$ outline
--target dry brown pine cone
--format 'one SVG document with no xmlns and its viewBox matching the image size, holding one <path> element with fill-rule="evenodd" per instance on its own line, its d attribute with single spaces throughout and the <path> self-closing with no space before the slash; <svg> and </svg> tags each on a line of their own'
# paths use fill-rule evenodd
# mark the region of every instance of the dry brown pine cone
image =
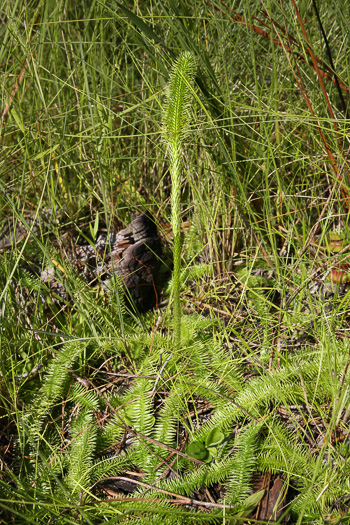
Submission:
<svg viewBox="0 0 350 525">
<path fill-rule="evenodd" d="M 153 217 L 148 211 L 138 216 L 125 228 L 117 232 L 104 233 L 99 236 L 94 247 L 90 245 L 82 246 L 76 246 L 74 254 L 68 258 L 87 281 L 101 285 L 104 289 L 109 287 L 114 276 L 118 276 L 125 291 L 126 302 L 131 306 L 135 305 L 138 311 L 142 312 L 154 307 L 157 303 L 159 290 L 156 285 L 158 273 L 161 266 L 162 250 L 162 244 Z M 50 267 L 45 268 L 41 271 L 41 264 L 34 262 L 26 265 L 26 269 L 40 277 L 55 293 L 66 299 L 67 295 L 64 285 L 56 280 L 54 268 Z M 10 239 L 8 235 L 2 242 L 0 239 L 0 248 L 9 248 L 13 240 L 20 240 L 21 232 L 17 232 L 18 226 Z"/>
</svg>

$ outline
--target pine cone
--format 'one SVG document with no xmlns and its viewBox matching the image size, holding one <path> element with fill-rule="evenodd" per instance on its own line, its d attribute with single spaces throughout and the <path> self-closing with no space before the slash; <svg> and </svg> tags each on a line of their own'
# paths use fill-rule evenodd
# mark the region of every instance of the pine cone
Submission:
<svg viewBox="0 0 350 525">
<path fill-rule="evenodd" d="M 99 284 L 105 288 L 110 288 L 110 282 L 116 274 L 119 278 L 125 291 L 126 302 L 130 307 L 134 304 L 140 313 L 154 307 L 157 303 L 159 289 L 156 285 L 158 273 L 162 263 L 162 244 L 153 217 L 148 211 L 138 216 L 125 228 L 117 232 L 104 233 L 99 236 L 94 247 L 90 245 L 76 246 L 73 254 L 68 255 L 69 262 L 74 265 L 85 280 L 95 285 Z M 64 284 L 55 278 L 55 271 L 53 267 L 42 268 L 40 261 L 31 261 L 21 268 L 38 277 L 58 295 L 67 300 L 67 294 Z M 6 238 L 0 247 L 7 248 L 11 246 L 10 241 Z M 16 227 L 13 239 L 19 239 L 19 234 Z"/>
<path fill-rule="evenodd" d="M 131 299 L 139 311 L 145 311 L 152 308 L 156 305 L 158 293 L 156 283 L 159 270 L 161 265 L 162 249 L 161 240 L 152 216 L 148 211 L 138 216 L 124 229 L 115 234 L 111 234 L 110 239 L 111 251 L 108 257 L 105 258 L 110 273 L 116 273 L 121 277 L 126 293 L 126 298 Z"/>
</svg>

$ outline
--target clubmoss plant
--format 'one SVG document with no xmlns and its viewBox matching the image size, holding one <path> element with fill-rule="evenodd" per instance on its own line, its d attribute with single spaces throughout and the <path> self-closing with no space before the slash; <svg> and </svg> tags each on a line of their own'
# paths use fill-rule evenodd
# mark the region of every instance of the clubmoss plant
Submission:
<svg viewBox="0 0 350 525">
<path fill-rule="evenodd" d="M 181 249 L 180 222 L 181 164 L 184 139 L 189 130 L 190 116 L 190 105 L 193 81 L 196 69 L 196 61 L 194 55 L 190 52 L 183 52 L 175 63 L 172 70 L 169 84 L 167 90 L 167 98 L 164 117 L 163 128 L 163 137 L 167 147 L 170 165 L 170 172 L 172 181 L 171 200 L 171 221 L 174 238 L 174 267 L 173 278 L 174 324 L 175 346 L 179 348 L 181 337 L 181 316 L 180 293 Z"/>
</svg>

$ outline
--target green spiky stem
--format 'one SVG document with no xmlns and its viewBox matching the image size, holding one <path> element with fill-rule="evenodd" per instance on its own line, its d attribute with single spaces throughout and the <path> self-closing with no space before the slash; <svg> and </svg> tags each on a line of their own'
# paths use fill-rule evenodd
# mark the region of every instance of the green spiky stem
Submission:
<svg viewBox="0 0 350 525">
<path fill-rule="evenodd" d="M 181 188 L 181 161 L 183 146 L 183 140 L 188 128 L 190 117 L 189 105 L 191 94 L 191 84 L 194 78 L 196 66 L 196 62 L 193 54 L 185 51 L 174 65 L 167 93 L 167 105 L 165 113 L 163 134 L 165 142 L 167 143 L 170 162 L 170 172 L 172 181 L 171 200 L 171 221 L 174 238 L 174 260 L 173 283 L 173 301 L 174 325 L 175 347 L 179 349 L 181 341 L 181 314 L 180 293 L 181 281 L 180 283 L 181 263 L 181 234 L 180 230 L 181 210 L 180 202 Z"/>
<path fill-rule="evenodd" d="M 174 328 L 175 344 L 176 348 L 179 348 L 181 340 L 181 314 L 180 293 L 181 281 L 180 283 L 181 261 L 181 234 L 180 227 L 181 207 L 180 203 L 181 185 L 181 167 L 180 162 L 181 156 L 181 148 L 178 148 L 180 151 L 172 151 L 171 158 L 174 159 L 171 163 L 170 169 L 172 178 L 171 201 L 171 221 L 174 239 L 174 248 L 173 291 L 174 301 L 173 305 L 174 315 Z"/>
</svg>

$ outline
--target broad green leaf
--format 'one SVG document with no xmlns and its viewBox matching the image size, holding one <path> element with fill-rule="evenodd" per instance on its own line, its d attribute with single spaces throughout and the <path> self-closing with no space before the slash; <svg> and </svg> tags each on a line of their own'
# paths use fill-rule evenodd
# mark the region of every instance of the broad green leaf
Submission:
<svg viewBox="0 0 350 525">
<path fill-rule="evenodd" d="M 33 160 L 38 160 L 46 156 L 47 155 L 52 154 L 60 145 L 58 142 L 56 145 L 49 149 L 42 152 L 35 156 Z"/>
<path fill-rule="evenodd" d="M 11 111 L 11 113 L 15 121 L 22 132 L 25 133 L 25 128 L 20 118 L 20 117 L 14 108 Z"/>
<path fill-rule="evenodd" d="M 203 460 L 205 460 L 209 455 L 208 451 L 205 446 L 204 444 L 199 441 L 194 441 L 188 445 L 187 452 L 188 455 L 196 459 Z"/>
<path fill-rule="evenodd" d="M 246 517 L 250 515 L 257 506 L 263 497 L 265 493 L 265 489 L 263 489 L 249 496 L 243 501 L 242 505 L 245 509 L 241 511 L 237 514 L 237 516 L 242 517 Z"/>
<path fill-rule="evenodd" d="M 162 42 L 159 38 L 154 32 L 143 20 L 133 13 L 131 11 L 121 4 L 117 2 L 118 7 L 124 12 L 131 22 L 149 38 L 153 40 L 158 43 L 162 44 Z"/>
<path fill-rule="evenodd" d="M 208 452 L 209 452 L 212 457 L 216 457 L 218 452 L 218 448 L 216 447 L 207 447 Z"/>
<path fill-rule="evenodd" d="M 95 219 L 94 226 L 92 227 L 91 223 L 89 224 L 90 228 L 90 232 L 92 236 L 93 240 L 95 240 L 96 239 L 99 225 L 99 212 L 97 212 Z"/>
<path fill-rule="evenodd" d="M 219 428 L 215 427 L 208 433 L 205 442 L 206 447 L 213 447 L 220 444 L 224 442 L 225 437 L 223 433 L 221 432 Z"/>
</svg>

